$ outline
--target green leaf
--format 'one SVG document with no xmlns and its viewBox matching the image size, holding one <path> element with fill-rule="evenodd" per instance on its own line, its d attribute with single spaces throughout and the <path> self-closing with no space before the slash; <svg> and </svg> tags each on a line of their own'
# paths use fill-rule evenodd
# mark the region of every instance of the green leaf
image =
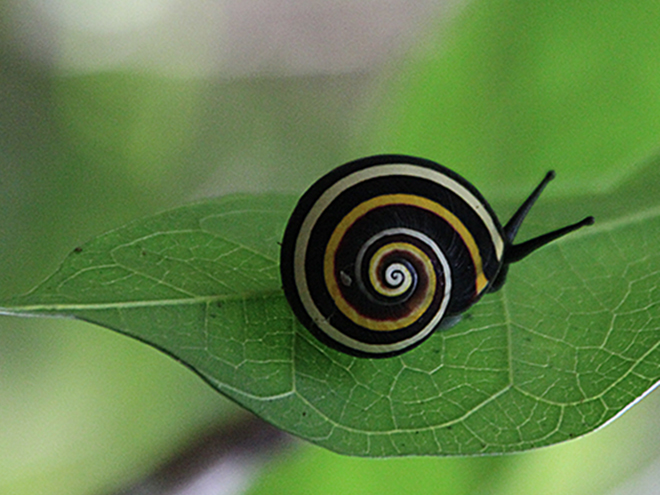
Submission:
<svg viewBox="0 0 660 495">
<path fill-rule="evenodd" d="M 282 429 L 338 452 L 366 456 L 485 454 L 511 452 L 552 444 L 588 433 L 608 422 L 650 390 L 660 378 L 660 204 L 658 197 L 660 160 L 653 161 L 625 185 L 608 195 L 541 202 L 521 234 L 523 238 L 535 230 L 547 230 L 584 214 L 595 214 L 598 223 L 547 247 L 512 268 L 505 288 L 476 304 L 454 328 L 438 332 L 417 349 L 395 358 L 374 360 L 350 357 L 319 344 L 293 317 L 280 288 L 278 267 L 279 239 L 296 198 L 271 194 L 231 196 L 174 210 L 127 225 L 74 250 L 55 274 L 27 295 L 3 303 L 2 313 L 17 315 L 69 316 L 103 325 L 157 347 L 184 363 L 224 394 Z"/>
</svg>

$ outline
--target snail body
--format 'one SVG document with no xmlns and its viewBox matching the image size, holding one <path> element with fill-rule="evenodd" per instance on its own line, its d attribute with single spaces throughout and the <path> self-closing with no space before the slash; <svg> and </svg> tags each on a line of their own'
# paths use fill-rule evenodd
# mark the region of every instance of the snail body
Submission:
<svg viewBox="0 0 660 495">
<path fill-rule="evenodd" d="M 380 155 L 360 159 L 338 167 L 314 183 L 300 199 L 290 218 L 282 241 L 280 266 L 284 293 L 298 319 L 322 342 L 345 353 L 361 357 L 389 357 L 408 351 L 421 343 L 438 328 L 450 326 L 485 293 L 498 290 L 504 282 L 509 265 L 551 241 L 583 226 L 593 223 L 593 217 L 514 246 L 513 240 L 524 217 L 554 174 L 550 172 L 506 225 L 502 227 L 491 207 L 473 185 L 454 172 L 432 161 L 404 155 Z"/>
</svg>

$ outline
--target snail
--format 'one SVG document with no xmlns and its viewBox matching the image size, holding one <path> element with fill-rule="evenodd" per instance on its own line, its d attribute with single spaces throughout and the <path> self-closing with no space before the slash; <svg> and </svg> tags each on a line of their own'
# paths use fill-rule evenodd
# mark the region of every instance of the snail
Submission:
<svg viewBox="0 0 660 495">
<path fill-rule="evenodd" d="M 512 243 L 525 217 L 555 173 L 550 171 L 503 228 L 491 207 L 473 185 L 453 171 L 430 160 L 404 155 L 379 155 L 359 159 L 340 166 L 321 178 L 306 191 L 297 204 L 287 224 L 281 246 L 280 269 L 284 293 L 296 317 L 318 340 L 339 351 L 358 357 L 391 357 L 410 350 L 424 341 L 437 329 L 451 327 L 483 294 L 499 290 L 505 281 L 509 266 L 548 243 L 595 221 L 591 217 L 519 244 Z"/>
</svg>

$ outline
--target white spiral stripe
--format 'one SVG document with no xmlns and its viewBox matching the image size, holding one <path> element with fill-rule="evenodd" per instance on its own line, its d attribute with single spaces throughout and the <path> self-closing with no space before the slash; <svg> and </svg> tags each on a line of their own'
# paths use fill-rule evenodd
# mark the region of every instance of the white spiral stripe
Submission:
<svg viewBox="0 0 660 495">
<path fill-rule="evenodd" d="M 414 275 L 406 265 L 399 263 L 393 263 L 385 268 L 384 281 L 384 285 L 376 272 L 372 278 L 376 283 L 373 288 L 383 296 L 390 297 L 396 297 L 405 293 L 412 287 L 414 280 Z M 378 272 L 378 267 L 374 265 L 373 270 Z M 361 279 L 357 281 L 363 286 Z"/>
<path fill-rule="evenodd" d="M 412 275 L 408 267 L 400 263 L 394 263 L 385 268 L 385 280 L 392 288 L 403 289 L 405 290 L 410 287 L 412 280 Z"/>
<path fill-rule="evenodd" d="M 320 312 L 307 293 L 305 295 L 312 305 L 306 306 L 315 324 L 332 339 L 345 346 L 360 351 L 374 354 L 394 352 L 411 346 L 427 337 L 439 324 L 444 315 L 450 299 L 452 285 L 451 278 L 451 270 L 448 262 L 444 254 L 436 243 L 428 236 L 420 232 L 405 228 L 386 229 L 370 239 L 373 243 L 382 237 L 394 235 L 405 235 L 417 238 L 432 250 L 441 264 L 444 278 L 444 292 L 440 306 L 437 312 L 425 327 L 408 339 L 388 344 L 375 344 L 362 342 L 349 337 L 333 326 Z"/>
<path fill-rule="evenodd" d="M 397 164 L 383 164 L 358 170 L 340 179 L 320 195 L 310 209 L 301 224 L 294 248 L 294 278 L 301 303 L 318 328 L 334 340 L 350 348 L 367 353 L 388 353 L 404 349 L 423 339 L 434 330 L 444 315 L 451 290 L 451 269 L 444 254 L 437 248 L 438 259 L 442 265 L 445 278 L 445 295 L 441 309 L 428 325 L 420 332 L 406 340 L 390 344 L 372 344 L 364 343 L 348 337 L 331 325 L 317 307 L 311 296 L 305 275 L 306 253 L 312 230 L 322 214 L 338 196 L 348 188 L 369 179 L 386 176 L 409 176 L 423 178 L 439 184 L 455 193 L 467 203 L 480 218 L 486 227 L 492 239 L 497 259 L 501 260 L 504 246 L 504 242 L 485 205 L 464 186 L 442 172 L 419 165 L 401 163 Z M 424 234 L 416 233 L 427 238 Z"/>
<path fill-rule="evenodd" d="M 368 353 L 385 353 L 404 349 L 429 334 L 434 329 L 427 327 L 423 336 L 419 334 L 405 341 L 384 345 L 365 344 L 347 337 L 332 326 L 318 309 L 311 296 L 305 274 L 306 252 L 312 230 L 321 215 L 337 196 L 349 188 L 363 181 L 378 177 L 397 175 L 418 177 L 433 181 L 451 190 L 464 200 L 480 217 L 489 232 L 495 248 L 497 259 L 501 260 L 503 249 L 503 240 L 484 204 L 466 188 L 455 180 L 438 171 L 419 165 L 401 163 L 399 164 L 383 164 L 356 171 L 341 179 L 328 188 L 313 204 L 301 224 L 294 250 L 294 278 L 301 303 L 318 328 L 338 342 L 350 348 Z M 446 292 L 451 288 L 451 272 L 444 254 L 440 259 L 446 276 L 445 283 Z M 442 313 L 439 318 L 434 318 L 433 323 L 437 325 L 442 317 Z"/>
</svg>

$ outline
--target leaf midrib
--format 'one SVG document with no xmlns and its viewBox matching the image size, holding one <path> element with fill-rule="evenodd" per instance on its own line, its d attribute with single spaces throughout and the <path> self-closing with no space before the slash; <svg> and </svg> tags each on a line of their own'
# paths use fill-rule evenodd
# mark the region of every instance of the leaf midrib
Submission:
<svg viewBox="0 0 660 495">
<path fill-rule="evenodd" d="M 41 313 L 71 311 L 102 310 L 113 309 L 130 309 L 163 306 L 173 307 L 200 304 L 207 304 L 217 302 L 237 301 L 255 298 L 269 298 L 274 296 L 283 294 L 282 289 L 274 289 L 222 295 L 202 296 L 198 296 L 186 298 L 151 300 L 142 300 L 118 302 L 96 303 L 25 305 L 8 306 L 0 307 L 0 314 L 4 315 L 19 316 L 29 316 L 31 311 L 38 316 Z"/>
</svg>

